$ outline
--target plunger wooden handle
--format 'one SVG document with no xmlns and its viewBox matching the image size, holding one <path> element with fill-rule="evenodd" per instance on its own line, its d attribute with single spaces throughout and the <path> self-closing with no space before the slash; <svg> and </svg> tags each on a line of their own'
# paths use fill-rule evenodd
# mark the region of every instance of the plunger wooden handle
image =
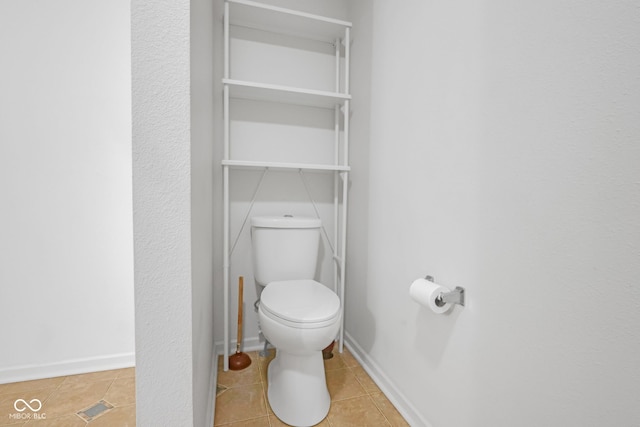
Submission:
<svg viewBox="0 0 640 427">
<path fill-rule="evenodd" d="M 243 306 L 243 276 L 239 277 L 238 301 L 238 316 L 237 339 L 237 347 L 236 352 L 239 352 L 241 344 L 242 338 Z"/>
</svg>

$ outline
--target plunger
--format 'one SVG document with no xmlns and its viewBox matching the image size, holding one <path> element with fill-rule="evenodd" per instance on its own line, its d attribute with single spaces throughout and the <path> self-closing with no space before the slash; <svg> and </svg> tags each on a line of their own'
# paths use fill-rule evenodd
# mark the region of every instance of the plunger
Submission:
<svg viewBox="0 0 640 427">
<path fill-rule="evenodd" d="M 251 359 L 247 354 L 240 351 L 242 339 L 243 305 L 243 277 L 239 276 L 238 310 L 237 345 L 235 354 L 229 356 L 229 370 L 243 370 L 251 364 Z"/>
</svg>

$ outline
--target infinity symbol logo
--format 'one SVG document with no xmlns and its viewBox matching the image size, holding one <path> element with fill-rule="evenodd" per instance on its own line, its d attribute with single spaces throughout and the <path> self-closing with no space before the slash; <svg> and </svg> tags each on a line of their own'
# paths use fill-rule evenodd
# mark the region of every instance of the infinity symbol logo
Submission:
<svg viewBox="0 0 640 427">
<path fill-rule="evenodd" d="M 42 408 L 42 404 L 40 400 L 38 399 L 33 399 L 28 402 L 23 399 L 17 399 L 14 403 L 14 407 L 16 411 L 21 412 L 25 411 L 28 407 L 32 412 L 37 412 Z M 32 407 L 30 404 L 33 404 L 35 401 L 37 405 L 37 408 Z M 24 405 L 20 410 L 18 406 L 18 405 L 20 402 Z"/>
</svg>

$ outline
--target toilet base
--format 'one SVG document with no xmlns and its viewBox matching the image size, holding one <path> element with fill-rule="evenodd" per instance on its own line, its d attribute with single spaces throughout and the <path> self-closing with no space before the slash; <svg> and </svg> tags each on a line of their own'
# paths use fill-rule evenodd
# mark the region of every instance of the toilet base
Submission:
<svg viewBox="0 0 640 427">
<path fill-rule="evenodd" d="M 292 426 L 301 427 L 308 427 L 320 423 L 328 414 L 330 406 L 330 398 L 326 383 L 322 351 L 317 351 L 307 355 L 291 354 L 276 348 L 276 356 L 268 366 L 268 401 L 275 415 L 282 421 Z"/>
</svg>

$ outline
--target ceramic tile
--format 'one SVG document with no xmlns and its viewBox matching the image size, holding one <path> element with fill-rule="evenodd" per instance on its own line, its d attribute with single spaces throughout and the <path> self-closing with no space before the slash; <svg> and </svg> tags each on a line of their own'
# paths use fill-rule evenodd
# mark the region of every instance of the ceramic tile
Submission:
<svg viewBox="0 0 640 427">
<path fill-rule="evenodd" d="M 219 426 L 222 427 L 270 427 L 270 422 L 268 416 L 264 416 L 262 417 L 230 423 Z"/>
<path fill-rule="evenodd" d="M 118 378 L 114 380 L 104 397 L 105 400 L 115 406 L 123 406 L 130 405 L 135 403 L 135 377 L 125 377 L 121 378 Z"/>
<path fill-rule="evenodd" d="M 268 415 L 273 415 L 273 411 L 268 401 L 268 397 L 267 393 L 268 387 L 268 380 L 267 376 L 268 368 L 269 363 L 275 358 L 275 349 L 268 349 L 268 355 L 264 357 L 262 356 L 258 356 L 258 364 L 260 371 L 260 376 L 261 384 L 263 388 L 263 395 Z"/>
<path fill-rule="evenodd" d="M 266 384 L 267 382 L 267 372 L 269 363 L 275 358 L 275 349 L 268 349 L 268 355 L 264 357 L 258 355 L 258 365 L 260 372 L 261 381 Z"/>
<path fill-rule="evenodd" d="M 368 393 L 374 393 L 381 392 L 379 388 L 367 373 L 361 366 L 354 367 L 350 369 L 358 381 L 362 386 Z"/>
<path fill-rule="evenodd" d="M 289 425 L 283 422 L 274 415 L 270 415 L 269 418 L 270 423 L 271 427 L 288 427 Z M 332 426 L 329 423 L 328 418 L 323 419 L 320 423 L 314 425 L 314 427 L 328 427 Z"/>
<path fill-rule="evenodd" d="M 266 386 L 268 383 L 268 366 L 265 366 L 265 368 L 260 370 L 259 374 L 260 378 L 260 382 Z"/>
<path fill-rule="evenodd" d="M 27 422 L 29 420 L 24 420 L 24 421 L 13 418 L 10 416 L 17 417 L 13 414 L 20 414 L 20 412 L 15 409 L 14 405 L 19 398 L 29 403 L 35 408 L 38 402 L 30 402 L 34 399 L 39 399 L 41 406 L 39 413 L 46 413 L 45 403 L 47 399 L 57 388 L 38 389 L 17 391 L 6 393 L 0 395 L 0 426 Z M 31 413 L 29 409 L 25 407 L 27 413 Z M 22 409 L 20 405 L 18 409 Z"/>
<path fill-rule="evenodd" d="M 0 426 L 4 427 L 11 426 L 23 426 L 29 420 L 23 419 L 9 418 L 9 416 L 16 413 L 12 406 L 10 412 L 0 412 L 2 415 L 0 418 Z"/>
<path fill-rule="evenodd" d="M 337 369 L 339 370 L 327 371 L 326 375 L 327 384 L 332 401 L 334 401 L 346 399 L 367 394 L 365 390 L 358 381 L 350 369 Z"/>
<path fill-rule="evenodd" d="M 136 423 L 136 405 L 127 405 L 129 406 L 118 407 L 88 423 L 86 427 L 135 427 Z"/>
<path fill-rule="evenodd" d="M 378 427 L 390 425 L 384 416 L 373 402 L 369 396 L 363 396 L 355 398 L 332 402 L 332 408 L 328 416 L 331 426 L 350 427 L 374 426 Z"/>
<path fill-rule="evenodd" d="M 252 363 L 245 369 L 237 371 L 230 370 L 225 372 L 223 369 L 222 360 L 223 356 L 220 356 L 218 364 L 218 384 L 228 388 L 244 385 L 257 384 L 261 383 L 260 371 L 257 354 L 251 354 L 253 353 L 248 353 L 252 360 Z"/>
<path fill-rule="evenodd" d="M 223 386 L 217 385 L 216 392 L 216 396 L 220 395 L 222 393 L 227 390 L 227 388 Z"/>
<path fill-rule="evenodd" d="M 99 415 L 86 426 L 135 426 L 135 367 L 115 370 L 0 385 L 0 414 L 14 411 L 13 404 L 16 399 L 40 399 L 47 418 L 43 420 L 32 420 L 26 423 L 0 418 L 0 426 L 82 427 L 86 423 L 74 413 L 90 406 L 103 398 L 116 406 L 110 412 Z M 325 362 L 327 382 L 332 398 L 332 404 L 328 417 L 317 425 L 323 427 L 341 427 L 371 425 L 380 426 L 387 425 L 404 427 L 408 424 L 345 347 L 343 353 L 334 352 L 334 358 Z M 267 357 L 260 357 L 257 352 L 248 352 L 255 367 L 249 370 L 229 372 L 237 375 L 222 379 L 232 386 L 218 385 L 219 392 L 216 405 L 216 426 L 240 427 L 285 426 L 273 413 L 268 404 L 266 392 L 266 375 L 268 364 L 275 356 L 275 351 L 271 348 Z M 251 384 L 242 384 L 246 381 L 257 383 Z"/>
<path fill-rule="evenodd" d="M 360 366 L 358 362 L 354 357 L 350 351 L 345 347 L 343 347 L 343 353 L 338 353 L 347 367 L 355 367 Z"/>
<path fill-rule="evenodd" d="M 85 384 L 102 381 L 109 380 L 114 380 L 117 376 L 117 370 L 111 370 L 107 371 L 101 371 L 82 374 L 67 376 L 62 383 L 59 388 L 62 389 L 66 388 L 71 387 L 78 384 Z"/>
<path fill-rule="evenodd" d="M 260 359 L 270 360 L 274 358 L 276 354 L 276 349 L 274 348 L 268 348 L 267 350 L 267 354 L 266 356 L 262 356 L 260 355 L 261 351 L 257 352 L 257 353 Z"/>
<path fill-rule="evenodd" d="M 84 383 L 75 383 L 69 384 L 64 388 L 61 387 L 54 391 L 48 399 L 43 404 L 43 409 L 46 413 L 48 418 L 52 418 L 77 412 L 94 404 L 103 398 L 113 381 L 112 378 L 107 380 Z"/>
<path fill-rule="evenodd" d="M 116 378 L 136 377 L 135 376 L 135 367 L 129 367 L 131 368 L 126 368 L 115 370 L 114 373 L 116 374 Z"/>
<path fill-rule="evenodd" d="M 28 427 L 82 427 L 86 426 L 86 422 L 76 415 L 75 414 L 71 414 L 52 419 L 48 417 L 43 420 L 33 420 L 29 422 L 24 426 Z"/>
<path fill-rule="evenodd" d="M 266 406 L 267 412 L 269 415 L 273 415 L 274 413 L 269 403 L 268 398 L 268 386 L 266 382 L 262 384 L 263 388 L 263 393 L 264 399 Z"/>
<path fill-rule="evenodd" d="M 60 377 L 43 379 L 27 381 L 10 383 L 6 384 L 0 384 L 0 395 L 17 392 L 32 390 L 39 390 L 43 389 L 56 388 L 65 380 L 64 376 Z"/>
<path fill-rule="evenodd" d="M 402 416 L 386 397 L 382 392 L 369 394 L 371 398 L 374 403 L 387 419 L 393 427 L 409 427 L 409 425 Z"/>
<path fill-rule="evenodd" d="M 374 426 L 407 425 L 366 372 L 346 348 L 343 353 L 334 352 L 334 359 L 341 358 L 341 361 L 330 360 L 325 362 L 325 370 L 327 382 L 332 399 L 332 405 L 328 416 L 318 426 L 324 427 L 361 426 L 369 425 Z M 216 406 L 216 426 L 253 426 L 255 422 L 260 427 L 264 421 L 264 416 L 254 417 L 245 415 L 232 421 L 227 421 L 225 417 L 229 417 L 226 413 L 220 418 L 219 411 L 228 411 L 226 402 L 221 398 L 227 393 L 234 389 L 238 393 L 238 388 L 227 388 L 219 384 L 218 387 L 223 390 L 217 397 Z M 273 427 L 287 426 L 275 416 L 269 405 L 267 395 L 267 378 L 266 374 L 269 362 L 275 357 L 275 351 L 271 348 L 267 357 L 258 356 L 255 360 L 260 372 L 261 385 L 263 389 L 262 397 L 268 416 L 269 425 Z M 364 416 L 358 411 L 371 412 Z M 335 415 L 336 410 L 342 413 Z M 344 412 L 351 407 L 350 411 Z"/>
<path fill-rule="evenodd" d="M 253 385 L 238 386 L 227 390 L 217 397 L 216 405 L 215 422 L 216 426 L 233 422 L 256 418 L 267 415 L 267 413 L 262 384 L 251 384 Z"/>
<path fill-rule="evenodd" d="M 273 427 L 280 427 L 285 426 L 283 427 L 288 427 L 288 425 L 284 423 L 280 420 L 272 413 L 271 413 L 268 418 L 269 418 L 270 426 Z"/>
<path fill-rule="evenodd" d="M 324 359 L 324 363 L 325 371 L 326 372 L 331 370 L 342 369 L 346 368 L 346 366 L 342 358 L 343 357 L 338 356 L 337 350 L 334 350 L 334 357 L 330 359 Z"/>
</svg>

